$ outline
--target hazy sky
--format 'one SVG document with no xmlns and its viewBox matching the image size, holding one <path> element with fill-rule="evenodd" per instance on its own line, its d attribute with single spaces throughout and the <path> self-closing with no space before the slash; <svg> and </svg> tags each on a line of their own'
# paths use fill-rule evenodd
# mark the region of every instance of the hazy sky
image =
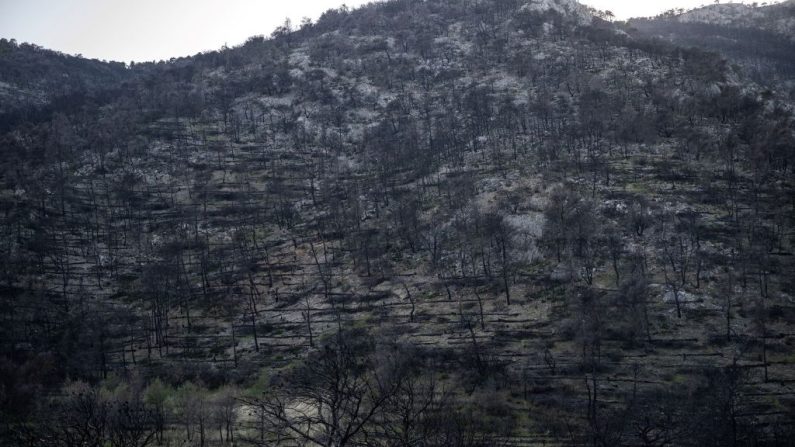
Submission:
<svg viewBox="0 0 795 447">
<path fill-rule="evenodd" d="M 86 57 L 128 62 L 167 59 L 171 57 L 191 55 L 201 51 L 218 49 L 225 44 L 232 46 L 242 43 L 251 35 L 268 34 L 288 17 L 298 24 L 303 16 L 315 19 L 325 10 L 346 3 L 350 8 L 364 4 L 369 0 L 0 0 L 0 37 L 11 38 L 72 54 L 82 54 Z M 688 8 L 711 2 L 711 0 L 586 0 L 582 2 L 601 9 L 609 9 L 619 18 L 654 15 L 662 11 L 676 7 Z"/>
</svg>

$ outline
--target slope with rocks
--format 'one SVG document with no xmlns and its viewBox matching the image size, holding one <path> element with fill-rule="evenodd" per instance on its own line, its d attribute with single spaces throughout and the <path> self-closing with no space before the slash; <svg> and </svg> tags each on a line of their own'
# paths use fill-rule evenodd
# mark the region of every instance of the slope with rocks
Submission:
<svg viewBox="0 0 795 447">
<path fill-rule="evenodd" d="M 300 431 L 325 412 L 313 410 L 306 396 L 324 396 L 323 380 L 305 381 L 305 369 L 324 364 L 345 334 L 360 343 L 355 371 L 370 380 L 354 397 L 377 417 L 363 421 L 350 442 L 364 444 L 374 436 L 396 446 L 409 435 L 430 445 L 655 444 L 704 445 L 787 439 L 793 414 L 792 323 L 793 119 L 780 100 L 748 83 L 716 54 L 630 36 L 568 1 L 436 1 L 394 0 L 354 10 L 329 10 L 316 24 L 280 29 L 270 38 L 252 38 L 243 46 L 163 64 L 129 81 L 110 102 L 58 113 L 48 122 L 19 127 L 3 135 L 2 236 L 2 365 L 9 391 L 4 396 L 5 436 L 30 443 L 59 439 L 71 424 L 69 377 L 129 403 L 135 391 L 150 397 L 164 386 L 181 387 L 163 400 L 140 400 L 159 416 L 159 441 L 205 438 L 205 410 L 229 408 L 218 391 L 234 385 L 252 417 L 240 416 L 231 430 L 252 443 L 294 443 L 284 426 Z M 402 351 L 413 374 L 448 391 L 446 407 L 428 416 L 409 405 L 410 427 L 395 422 L 409 390 L 379 401 L 384 382 L 374 381 Z M 293 412 L 267 413 L 284 393 Z M 336 419 L 327 442 L 338 446 Z M 225 434 L 206 433 L 220 443 Z"/>
</svg>

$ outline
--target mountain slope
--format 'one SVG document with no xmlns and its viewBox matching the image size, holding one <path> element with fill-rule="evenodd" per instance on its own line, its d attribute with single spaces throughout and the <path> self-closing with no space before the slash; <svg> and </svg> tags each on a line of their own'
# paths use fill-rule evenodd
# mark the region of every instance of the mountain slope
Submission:
<svg viewBox="0 0 795 447">
<path fill-rule="evenodd" d="M 25 121 L 40 121 L 52 116 L 53 110 L 65 108 L 76 108 L 76 105 L 87 100 L 103 101 L 111 89 L 117 89 L 123 81 L 133 77 L 133 72 L 127 69 L 123 63 L 104 62 L 65 55 L 27 43 L 19 44 L 12 40 L 0 39 L 0 129 L 7 130 Z"/>
<path fill-rule="evenodd" d="M 689 11 L 674 17 L 676 21 L 683 23 L 703 23 L 741 28 L 755 28 L 778 34 L 790 39 L 795 39 L 795 2 L 788 0 L 783 2 L 761 6 L 732 3 L 711 5 Z"/>
<path fill-rule="evenodd" d="M 2 159 L 0 293 L 4 437 L 20 445 L 99 444 L 132 432 L 155 442 L 297 444 L 297 438 L 330 445 L 447 445 L 628 444 L 724 445 L 785 440 L 792 430 L 792 336 L 793 120 L 784 101 L 747 81 L 717 54 L 626 34 L 567 0 L 392 1 L 326 12 L 316 24 L 278 30 L 271 38 L 252 38 L 244 45 L 150 67 L 122 84 L 109 101 L 64 109 L 45 122 L 25 122 L 0 136 L 6 156 Z M 75 433 L 71 427 L 101 427 Z"/>
<path fill-rule="evenodd" d="M 673 12 L 653 18 L 632 19 L 628 23 L 630 27 L 627 31 L 639 36 L 663 38 L 679 45 L 695 47 L 718 52 L 741 66 L 750 78 L 759 84 L 776 89 L 786 96 L 795 97 L 795 62 L 792 56 L 795 52 L 795 3 L 789 1 L 772 5 L 716 4 L 682 13 Z"/>
</svg>

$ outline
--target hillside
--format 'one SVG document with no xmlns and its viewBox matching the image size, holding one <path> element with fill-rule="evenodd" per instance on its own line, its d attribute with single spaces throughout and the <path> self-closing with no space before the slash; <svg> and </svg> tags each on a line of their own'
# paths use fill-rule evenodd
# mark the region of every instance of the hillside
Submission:
<svg viewBox="0 0 795 447">
<path fill-rule="evenodd" d="M 662 38 L 683 46 L 700 48 L 718 52 L 740 66 L 746 75 L 758 84 L 778 90 L 780 94 L 791 99 L 795 98 L 795 50 L 795 2 L 790 1 L 768 5 L 716 4 L 689 11 L 671 11 L 658 17 L 633 19 L 628 22 L 630 34 L 651 38 Z"/>
<path fill-rule="evenodd" d="M 236 47 L 138 68 L 111 80 L 104 64 L 83 74 L 103 81 L 85 84 L 85 96 L 104 98 L 59 106 L 41 120 L 9 121 L 0 138 L 0 420 L 0 443 L 11 445 L 387 445 L 391 446 L 594 445 L 788 445 L 795 418 L 795 302 L 793 247 L 795 136 L 790 96 L 757 84 L 718 54 L 657 39 L 599 19 L 573 0 L 390 0 L 355 9 L 329 10 L 316 23 L 284 28 Z"/>
<path fill-rule="evenodd" d="M 123 63 L 106 62 L 67 55 L 26 43 L 19 44 L 15 41 L 2 38 L 0 42 L 0 131 L 4 132 L 24 123 L 37 122 L 50 119 L 56 110 L 76 111 L 87 102 L 101 103 L 107 101 L 117 93 L 111 90 L 119 88 L 123 81 L 133 76 L 133 71 L 127 69 Z"/>
<path fill-rule="evenodd" d="M 762 6 L 733 3 L 711 5 L 695 9 L 676 16 L 675 20 L 682 23 L 702 23 L 740 28 L 755 28 L 782 35 L 792 40 L 795 39 L 795 1 L 789 0 L 781 2 L 762 3 Z"/>
</svg>

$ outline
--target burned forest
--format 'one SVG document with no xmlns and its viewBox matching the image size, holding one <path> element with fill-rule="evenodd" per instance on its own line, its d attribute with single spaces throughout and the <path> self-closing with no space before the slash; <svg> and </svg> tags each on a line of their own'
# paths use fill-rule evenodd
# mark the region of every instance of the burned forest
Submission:
<svg viewBox="0 0 795 447">
<path fill-rule="evenodd" d="M 290 23 L 236 46 L 167 61 L 130 64 L 84 59 L 9 39 L 0 40 L 0 442 L 10 446 L 567 446 L 786 446 L 795 435 L 795 26 L 795 3 L 748 7 L 754 21 L 715 20 L 727 5 L 626 22 L 572 0 L 388 0 L 359 7 L 330 9 L 314 22 Z"/>
</svg>

